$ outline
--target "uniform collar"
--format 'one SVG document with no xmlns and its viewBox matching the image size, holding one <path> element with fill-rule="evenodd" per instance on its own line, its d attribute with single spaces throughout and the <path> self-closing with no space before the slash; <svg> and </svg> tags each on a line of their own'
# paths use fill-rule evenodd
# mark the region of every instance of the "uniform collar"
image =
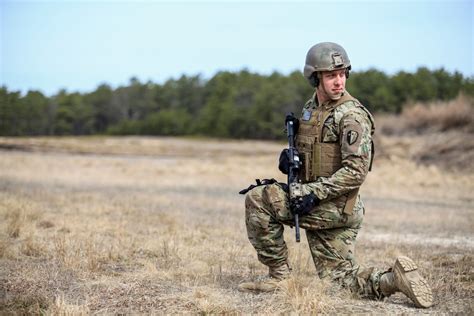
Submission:
<svg viewBox="0 0 474 316">
<path fill-rule="evenodd" d="M 346 101 L 350 99 L 351 99 L 351 97 L 347 90 L 344 90 L 341 97 L 337 100 L 329 100 L 322 103 L 322 106 L 327 110 L 331 110 L 335 108 Z M 316 93 L 314 93 L 313 98 L 313 100 L 315 107 L 319 107 L 319 106 Z"/>
</svg>

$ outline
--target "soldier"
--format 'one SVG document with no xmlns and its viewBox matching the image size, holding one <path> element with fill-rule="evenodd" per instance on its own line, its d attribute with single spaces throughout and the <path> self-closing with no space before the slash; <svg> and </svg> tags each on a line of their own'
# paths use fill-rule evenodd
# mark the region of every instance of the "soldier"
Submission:
<svg viewBox="0 0 474 316">
<path fill-rule="evenodd" d="M 364 297 L 382 299 L 400 290 L 411 299 L 417 307 L 430 307 L 433 301 L 431 289 L 418 271 L 416 264 L 409 257 L 398 257 L 391 269 L 384 271 L 373 269 L 361 269 L 354 257 L 355 241 L 363 220 L 365 206 L 357 193 L 371 167 L 374 150 L 372 137 L 375 129 L 373 117 L 365 107 L 345 90 L 345 85 L 351 66 L 347 53 L 339 44 L 324 42 L 315 45 L 307 52 L 304 75 L 315 89 L 314 95 L 305 105 L 300 119 L 288 117 L 298 127 L 295 143 L 302 163 L 299 175 L 302 180 L 303 203 L 293 203 L 288 197 L 287 189 L 284 184 L 275 183 L 256 186 L 247 193 L 245 201 L 248 238 L 257 252 L 259 261 L 269 267 L 269 276 L 254 282 L 244 282 L 239 285 L 239 291 L 270 292 L 276 290 L 279 282 L 290 275 L 287 247 L 283 238 L 284 225 L 292 225 L 294 220 L 293 213 L 300 214 L 300 226 L 305 229 L 309 246 L 319 278 L 330 278 Z M 284 149 L 280 156 L 279 170 L 288 174 L 288 151 Z"/>
</svg>

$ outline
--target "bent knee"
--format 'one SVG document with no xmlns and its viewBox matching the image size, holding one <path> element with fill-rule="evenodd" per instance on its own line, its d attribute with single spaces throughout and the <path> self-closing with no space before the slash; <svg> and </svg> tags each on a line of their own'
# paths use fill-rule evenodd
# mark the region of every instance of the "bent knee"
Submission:
<svg viewBox="0 0 474 316">
<path fill-rule="evenodd" d="M 264 186 L 260 186 L 253 189 L 246 194 L 245 199 L 245 205 L 246 209 L 253 209 L 257 208 L 261 206 L 263 202 L 262 198 L 263 194 L 263 190 Z"/>
</svg>

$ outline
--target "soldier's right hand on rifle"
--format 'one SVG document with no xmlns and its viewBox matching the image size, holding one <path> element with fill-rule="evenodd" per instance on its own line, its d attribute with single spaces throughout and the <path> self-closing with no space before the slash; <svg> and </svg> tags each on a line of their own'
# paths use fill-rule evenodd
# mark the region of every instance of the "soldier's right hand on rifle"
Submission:
<svg viewBox="0 0 474 316">
<path fill-rule="evenodd" d="M 289 173 L 290 159 L 289 155 L 289 151 L 286 147 L 285 149 L 283 149 L 281 153 L 280 153 L 278 169 L 284 174 L 288 174 Z"/>
<path fill-rule="evenodd" d="M 294 131 L 295 136 L 298 132 L 299 126 L 299 120 L 291 113 L 292 114 L 287 114 L 285 118 L 285 126 L 287 126 L 287 123 L 291 121 L 292 123 L 293 121 Z"/>
<path fill-rule="evenodd" d="M 301 216 L 307 215 L 308 214 L 319 204 L 320 200 L 315 194 L 311 192 L 310 194 L 300 197 L 290 199 L 290 209 L 293 214 L 297 214 Z"/>
</svg>

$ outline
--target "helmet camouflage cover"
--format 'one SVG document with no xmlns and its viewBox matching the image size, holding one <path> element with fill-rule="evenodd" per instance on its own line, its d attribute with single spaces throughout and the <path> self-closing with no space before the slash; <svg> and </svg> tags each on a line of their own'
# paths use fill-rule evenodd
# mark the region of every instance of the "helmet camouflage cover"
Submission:
<svg viewBox="0 0 474 316">
<path fill-rule="evenodd" d="M 351 65 L 349 58 L 346 52 L 343 47 L 335 43 L 329 42 L 323 42 L 315 45 L 310 48 L 306 56 L 306 60 L 304 68 L 304 75 L 308 80 L 314 72 L 327 71 L 331 71 L 339 69 L 343 69 L 347 68 L 350 69 Z"/>
</svg>

